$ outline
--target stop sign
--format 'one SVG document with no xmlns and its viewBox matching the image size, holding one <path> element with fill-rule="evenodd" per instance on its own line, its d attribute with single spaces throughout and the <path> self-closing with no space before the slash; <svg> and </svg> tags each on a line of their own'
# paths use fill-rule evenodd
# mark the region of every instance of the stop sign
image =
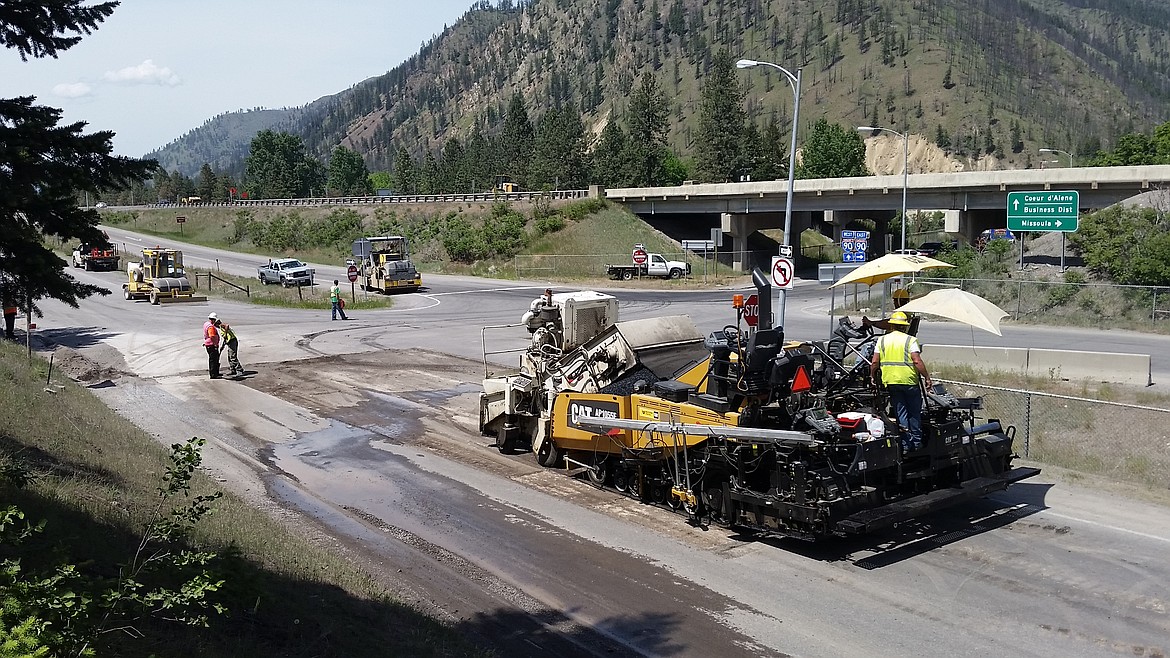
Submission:
<svg viewBox="0 0 1170 658">
<path fill-rule="evenodd" d="M 351 282 L 355 282 L 358 278 L 358 268 L 354 265 L 350 265 L 347 269 L 347 277 Z"/>
<path fill-rule="evenodd" d="M 745 300 L 743 310 L 743 318 L 746 324 L 751 327 L 756 327 L 758 323 L 760 311 L 759 304 L 759 299 L 757 294 L 752 294 Z"/>
<path fill-rule="evenodd" d="M 638 265 L 642 265 L 646 263 L 647 259 L 647 252 L 641 249 L 635 249 L 632 254 L 632 259 L 634 264 Z"/>
</svg>

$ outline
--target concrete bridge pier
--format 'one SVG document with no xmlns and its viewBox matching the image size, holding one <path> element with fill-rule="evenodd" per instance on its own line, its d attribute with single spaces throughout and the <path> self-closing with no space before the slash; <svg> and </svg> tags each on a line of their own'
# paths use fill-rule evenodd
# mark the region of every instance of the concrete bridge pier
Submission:
<svg viewBox="0 0 1170 658">
<path fill-rule="evenodd" d="M 870 252 L 874 257 L 884 255 L 887 251 L 887 245 L 883 238 L 886 234 L 891 222 L 898 216 L 898 212 L 892 211 L 824 210 L 824 220 L 832 229 L 830 236 L 838 245 L 841 240 L 841 231 L 852 222 L 862 219 L 873 220 L 876 226 L 869 239 Z M 900 249 L 900 224 L 898 232 L 893 249 Z"/>
<path fill-rule="evenodd" d="M 945 231 L 949 234 L 961 234 L 966 243 L 971 244 L 975 243 L 982 231 L 989 229 L 1006 227 L 1006 209 L 970 209 L 954 213 L 948 213 L 945 217 Z"/>
<path fill-rule="evenodd" d="M 749 237 L 757 231 L 764 229 L 783 229 L 786 215 L 782 212 L 760 212 L 756 213 L 720 213 L 721 231 L 731 235 L 732 241 L 730 248 L 732 255 L 732 268 L 740 272 L 749 272 L 753 266 L 770 267 L 770 254 L 768 263 L 754 262 L 749 245 Z M 806 211 L 794 211 L 791 228 L 794 238 L 803 231 L 813 226 L 814 216 L 819 216 L 820 212 Z M 789 242 L 794 245 L 795 251 L 799 252 L 799 245 L 795 239 Z M 726 243 L 723 251 L 729 250 Z"/>
</svg>

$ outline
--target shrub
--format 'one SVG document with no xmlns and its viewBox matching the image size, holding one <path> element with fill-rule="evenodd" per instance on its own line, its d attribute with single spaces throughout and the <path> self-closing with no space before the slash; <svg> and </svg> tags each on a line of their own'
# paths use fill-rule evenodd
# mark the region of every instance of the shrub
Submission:
<svg viewBox="0 0 1170 658">
<path fill-rule="evenodd" d="M 580 221 L 589 215 L 596 213 L 607 207 L 607 200 L 598 198 L 588 198 L 572 202 L 565 206 L 561 213 L 567 218 L 574 221 Z"/>
<path fill-rule="evenodd" d="M 247 210 L 240 210 L 235 213 L 236 217 L 233 221 L 233 232 L 231 240 L 231 244 L 238 244 L 251 235 L 251 230 L 255 220 L 251 212 Z"/>
<path fill-rule="evenodd" d="M 525 247 L 528 241 L 528 236 L 525 230 L 526 219 L 520 214 L 512 210 L 506 204 L 497 204 L 493 209 L 492 215 L 485 219 L 482 229 L 482 239 L 487 247 L 489 257 L 511 258 Z"/>
<path fill-rule="evenodd" d="M 446 223 L 441 241 L 451 261 L 469 263 L 485 258 L 488 254 L 488 248 L 480 231 L 476 231 L 467 221 L 461 218 L 456 218 Z"/>
<path fill-rule="evenodd" d="M 138 212 L 132 212 L 118 211 L 114 212 L 103 213 L 101 220 L 103 224 L 112 225 L 118 225 L 133 222 L 138 218 Z"/>
<path fill-rule="evenodd" d="M 556 232 L 565 228 L 566 222 L 564 218 L 558 215 L 553 215 L 537 219 L 534 223 L 534 227 L 538 235 L 543 235 Z"/>
</svg>

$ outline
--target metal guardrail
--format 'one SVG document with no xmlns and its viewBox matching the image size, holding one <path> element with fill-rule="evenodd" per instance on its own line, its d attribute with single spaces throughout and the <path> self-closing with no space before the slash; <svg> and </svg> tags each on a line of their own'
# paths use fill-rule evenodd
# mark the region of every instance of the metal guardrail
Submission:
<svg viewBox="0 0 1170 658">
<path fill-rule="evenodd" d="M 543 192 L 527 192 L 497 193 L 489 192 L 470 194 L 451 194 L 372 196 L 317 197 L 280 199 L 238 199 L 231 201 L 204 202 L 181 204 L 168 203 L 164 204 L 146 204 L 134 207 L 173 209 L 227 207 L 284 206 L 302 206 L 361 205 L 449 203 L 509 201 L 529 201 L 541 198 L 548 198 L 554 200 L 566 200 L 586 198 L 590 195 L 588 190 L 558 190 Z"/>
<path fill-rule="evenodd" d="M 240 286 L 217 276 L 210 272 L 202 273 L 196 272 L 193 276 L 196 289 L 199 284 L 199 277 L 205 277 L 208 279 L 207 284 L 208 291 L 212 291 L 212 286 L 211 281 L 213 279 L 222 283 L 227 287 L 229 286 L 243 292 L 246 296 L 250 298 L 250 286 Z"/>
</svg>

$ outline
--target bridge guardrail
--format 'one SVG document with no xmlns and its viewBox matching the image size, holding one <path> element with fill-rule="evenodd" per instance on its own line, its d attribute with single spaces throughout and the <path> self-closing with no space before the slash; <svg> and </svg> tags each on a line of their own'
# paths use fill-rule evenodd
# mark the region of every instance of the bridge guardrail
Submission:
<svg viewBox="0 0 1170 658">
<path fill-rule="evenodd" d="M 453 203 L 507 201 L 529 201 L 546 197 L 553 200 L 569 200 L 589 197 L 589 190 L 556 190 L 544 192 L 525 192 L 497 193 L 489 192 L 470 194 L 420 194 L 385 196 L 363 196 L 317 197 L 281 199 L 237 199 L 230 201 L 215 201 L 181 204 L 147 204 L 136 207 L 174 209 L 226 207 L 271 206 L 312 206 L 400 204 Z"/>
</svg>

